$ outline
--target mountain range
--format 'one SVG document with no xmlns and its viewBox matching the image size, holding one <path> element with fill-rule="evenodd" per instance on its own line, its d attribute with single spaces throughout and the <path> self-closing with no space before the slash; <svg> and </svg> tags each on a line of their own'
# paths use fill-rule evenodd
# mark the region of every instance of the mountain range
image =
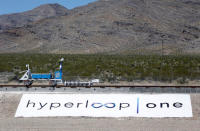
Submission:
<svg viewBox="0 0 200 131">
<path fill-rule="evenodd" d="M 30 11 L 14 14 L 4 15 L 0 16 L 0 53 L 20 53 L 24 52 L 33 53 L 53 53 L 76 54 L 102 53 L 115 54 L 186 54 L 200 54 L 200 0 L 99 0 L 99 1 L 91 3 L 87 5 L 69 10 L 58 4 L 52 4 L 42 5 Z"/>
</svg>

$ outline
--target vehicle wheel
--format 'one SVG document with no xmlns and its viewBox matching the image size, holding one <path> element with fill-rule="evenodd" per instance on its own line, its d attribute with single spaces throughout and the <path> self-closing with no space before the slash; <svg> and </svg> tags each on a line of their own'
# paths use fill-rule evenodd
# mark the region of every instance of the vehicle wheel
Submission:
<svg viewBox="0 0 200 131">
<path fill-rule="evenodd" d="M 56 87 L 57 86 L 57 82 L 55 81 L 50 81 L 49 83 L 52 87 Z"/>
<path fill-rule="evenodd" d="M 33 82 L 34 81 L 32 81 L 26 80 L 28 81 L 24 81 L 24 85 L 27 87 L 31 86 Z"/>
</svg>

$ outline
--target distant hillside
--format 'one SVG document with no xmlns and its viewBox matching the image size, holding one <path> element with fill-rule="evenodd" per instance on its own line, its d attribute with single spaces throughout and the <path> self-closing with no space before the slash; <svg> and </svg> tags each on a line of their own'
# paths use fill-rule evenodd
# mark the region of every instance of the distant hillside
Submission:
<svg viewBox="0 0 200 131">
<path fill-rule="evenodd" d="M 155 53 L 159 54 L 200 53 L 200 4 L 199 0 L 101 0 L 82 7 L 69 10 L 67 15 L 59 16 L 40 20 L 20 28 L 13 28 L 0 33 L 0 53 L 11 52 L 25 52 L 58 53 L 71 53 L 75 54 L 80 53 L 105 53 L 103 52 L 112 53 L 133 53 L 150 54 Z"/>
<path fill-rule="evenodd" d="M 10 28 L 17 27 L 21 27 L 32 22 L 37 21 L 42 19 L 51 17 L 56 16 L 61 16 L 67 14 L 68 10 L 64 7 L 58 4 L 45 4 L 47 5 L 42 5 L 32 10 L 26 12 L 20 13 L 11 14 L 5 15 L 1 15 L 0 18 L 0 30 L 4 30 Z"/>
</svg>

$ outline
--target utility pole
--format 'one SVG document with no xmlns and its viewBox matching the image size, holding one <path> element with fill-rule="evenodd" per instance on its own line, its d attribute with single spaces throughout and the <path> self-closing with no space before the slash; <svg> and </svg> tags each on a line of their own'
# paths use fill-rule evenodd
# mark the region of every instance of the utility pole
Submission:
<svg viewBox="0 0 200 131">
<path fill-rule="evenodd" d="M 165 35 L 162 35 L 161 38 L 162 38 L 161 49 L 161 67 L 160 70 L 161 68 L 160 74 L 161 72 L 161 79 L 162 77 L 162 73 L 163 59 L 164 51 L 163 44 Z"/>
<path fill-rule="evenodd" d="M 161 38 L 162 38 L 161 49 L 161 54 L 163 58 L 164 52 L 164 44 L 163 46 L 164 42 L 165 35 L 162 35 Z"/>
<path fill-rule="evenodd" d="M 162 52 L 162 58 L 163 56 L 163 38 L 162 41 L 162 50 L 161 48 Z"/>
</svg>

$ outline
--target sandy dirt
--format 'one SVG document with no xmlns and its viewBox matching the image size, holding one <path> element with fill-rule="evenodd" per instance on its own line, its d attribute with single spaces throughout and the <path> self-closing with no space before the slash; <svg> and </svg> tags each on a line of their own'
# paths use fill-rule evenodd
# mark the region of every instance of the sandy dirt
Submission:
<svg viewBox="0 0 200 131">
<path fill-rule="evenodd" d="M 0 93 L 0 131 L 73 131 L 129 131 L 200 131 L 200 94 L 191 94 L 191 98 L 193 111 L 193 118 L 132 118 L 134 117 L 128 118 L 100 118 L 78 117 L 71 117 L 37 118 L 15 118 L 14 116 L 19 102 L 22 94 L 16 93 Z"/>
<path fill-rule="evenodd" d="M 154 81 L 150 80 L 135 80 L 131 82 L 123 81 L 113 82 L 109 83 L 111 82 L 106 82 L 96 83 L 93 85 L 121 85 L 142 86 L 147 85 L 152 86 L 156 86 L 154 85 L 159 86 L 199 86 L 200 84 L 200 80 L 188 80 L 184 83 L 179 83 L 175 80 L 170 82 Z M 7 85 L 5 84 L 12 85 L 23 85 L 23 83 L 20 83 L 16 81 L 2 82 L 1 79 L 1 75 L 0 77 L 0 84 L 5 85 L 3 84 Z M 33 85 L 44 85 L 49 84 L 49 81 L 35 81 Z"/>
</svg>

